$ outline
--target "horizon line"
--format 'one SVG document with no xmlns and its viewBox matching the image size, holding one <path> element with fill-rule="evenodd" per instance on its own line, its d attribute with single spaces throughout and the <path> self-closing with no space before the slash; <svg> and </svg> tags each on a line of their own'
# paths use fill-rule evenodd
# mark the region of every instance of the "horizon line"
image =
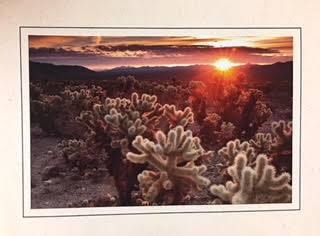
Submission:
<svg viewBox="0 0 320 236">
<path fill-rule="evenodd" d="M 99 70 L 95 69 L 90 69 L 92 68 L 83 65 L 71 64 L 60 64 L 45 62 L 34 61 L 29 59 L 29 62 L 43 64 L 49 64 L 57 66 L 77 66 L 82 67 L 97 73 L 102 72 L 106 72 L 114 69 L 121 68 L 132 68 L 136 69 L 143 68 L 149 67 L 147 68 L 151 68 L 168 67 L 166 68 L 181 67 L 200 66 L 209 66 L 216 67 L 212 64 L 205 63 L 189 64 L 168 64 L 151 66 L 147 65 L 137 66 L 129 66 L 125 65 L 121 66 L 117 66 L 109 68 Z M 267 65 L 271 65 L 279 63 L 286 63 L 293 62 L 293 60 L 290 60 L 286 61 L 281 61 L 270 63 L 236 63 L 238 64 L 232 67 L 238 67 L 248 65 L 261 65 L 259 66 Z"/>
</svg>

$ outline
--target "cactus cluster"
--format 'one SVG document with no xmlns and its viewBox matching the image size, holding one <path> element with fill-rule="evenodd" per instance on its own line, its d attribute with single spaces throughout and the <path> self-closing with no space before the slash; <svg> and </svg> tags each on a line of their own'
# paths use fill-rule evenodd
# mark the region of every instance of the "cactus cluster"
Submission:
<svg viewBox="0 0 320 236">
<path fill-rule="evenodd" d="M 148 129 L 150 132 L 155 125 L 156 125 L 159 120 L 161 111 L 161 105 L 157 101 L 157 97 L 143 94 L 140 98 L 137 93 L 133 93 L 130 100 L 128 99 L 107 99 L 103 107 L 107 114 L 104 116 L 104 120 L 111 126 L 113 136 L 112 145 L 121 144 L 122 150 L 127 150 L 128 145 L 136 136 L 144 133 Z"/>
<path fill-rule="evenodd" d="M 80 176 L 94 177 L 107 172 L 113 176 L 115 186 L 118 191 L 118 197 L 107 200 L 78 203 L 82 206 L 109 205 L 145 205 L 182 204 L 189 201 L 193 193 L 211 198 L 211 193 L 216 197 L 215 202 L 237 204 L 291 202 L 291 197 L 292 131 L 292 123 L 283 121 L 272 122 L 271 133 L 256 132 L 272 113 L 260 90 L 238 87 L 227 81 L 218 81 L 205 83 L 200 81 L 176 81 L 175 79 L 162 81 L 139 81 L 130 75 L 113 80 L 102 81 L 93 86 L 90 82 L 84 84 L 73 82 L 59 82 L 53 90 L 55 94 L 46 94 L 40 83 L 35 83 L 30 87 L 33 99 L 31 102 L 32 122 L 40 123 L 41 128 L 53 131 L 66 128 L 62 125 L 58 126 L 61 122 L 75 122 L 84 129 L 74 128 L 80 131 L 81 135 L 61 135 L 67 139 L 58 144 L 68 170 L 76 171 Z M 132 193 L 137 193 L 138 198 L 133 198 Z M 212 173 L 220 176 L 218 180 Z"/>
<path fill-rule="evenodd" d="M 102 162 L 103 163 L 104 159 L 101 155 L 97 155 L 97 153 L 92 153 L 87 147 L 86 141 L 74 139 L 69 139 L 71 140 L 63 140 L 60 144 L 59 142 L 58 147 L 61 149 L 62 155 L 65 161 L 70 168 L 74 168 L 75 167 L 80 171 L 82 171 L 89 168 L 97 168 L 101 167 Z"/>
<path fill-rule="evenodd" d="M 275 168 L 272 165 L 268 164 L 268 159 L 266 155 L 261 154 L 257 156 L 256 162 L 254 167 L 249 166 L 248 158 L 245 153 L 239 153 L 236 157 L 233 165 L 228 168 L 228 174 L 233 178 L 224 185 L 213 185 L 209 188 L 213 194 L 221 199 L 222 201 L 234 204 L 246 204 L 269 203 L 284 203 L 291 202 L 292 194 L 292 186 L 289 184 L 291 176 L 287 173 L 282 173 L 277 176 Z"/>
<path fill-rule="evenodd" d="M 171 128 L 178 126 L 182 126 L 185 127 L 189 124 L 194 122 L 194 117 L 193 113 L 189 107 L 186 107 L 183 111 L 179 110 L 176 109 L 176 106 L 172 105 L 165 104 L 163 108 L 164 108 L 164 115 L 167 119 L 170 125 L 170 129 Z"/>
<path fill-rule="evenodd" d="M 272 144 L 272 147 L 277 150 L 284 149 L 291 149 L 292 143 L 292 122 L 286 122 L 282 120 L 281 121 L 272 123 L 272 131 L 275 137 Z"/>
<path fill-rule="evenodd" d="M 226 122 L 222 120 L 221 116 L 215 113 L 210 113 L 203 121 L 203 122 L 200 129 L 199 135 L 205 144 L 210 145 L 216 148 L 219 148 L 225 145 L 226 143 L 227 142 L 236 138 L 236 127 L 230 122 Z"/>
<path fill-rule="evenodd" d="M 130 99 L 124 98 L 106 98 L 105 102 L 101 104 L 94 104 L 92 111 L 83 111 L 77 119 L 81 123 L 85 124 L 89 131 L 86 142 L 88 146 L 96 146 L 101 147 L 107 151 L 111 152 L 110 157 L 109 168 L 111 173 L 115 174 L 116 185 L 117 183 L 120 189 L 124 187 L 123 183 L 127 183 L 124 191 L 128 191 L 133 187 L 134 181 L 127 178 L 135 179 L 138 172 L 144 166 L 134 163 L 126 162 L 125 155 L 134 148 L 133 144 L 136 137 L 146 137 L 152 139 L 154 135 L 159 129 L 168 130 L 180 125 L 186 127 L 189 123 L 193 122 L 193 114 L 190 108 L 186 108 L 182 111 L 177 109 L 174 105 L 170 105 L 166 104 L 162 106 L 157 100 L 155 95 L 142 94 L 140 97 L 137 93 L 132 93 Z M 127 201 L 129 193 L 126 196 L 120 197 L 120 201 Z"/>
<path fill-rule="evenodd" d="M 241 89 L 229 84 L 224 84 L 218 98 L 212 98 L 213 101 L 212 104 L 215 108 L 215 112 L 222 117 L 223 121 L 230 122 L 236 127 L 235 131 L 239 137 L 250 138 L 256 133 L 258 129 L 272 114 L 271 108 L 265 101 L 263 96 L 263 92 L 257 89 Z"/>
<path fill-rule="evenodd" d="M 39 99 L 37 100 L 33 100 L 32 99 L 30 107 L 31 105 L 31 118 L 32 122 L 38 122 L 41 129 L 46 132 L 48 133 L 52 133 L 56 131 L 56 120 L 58 116 L 59 116 L 63 106 L 63 101 L 61 97 L 57 95 L 40 95 Z"/>
<path fill-rule="evenodd" d="M 271 126 L 272 128 L 272 133 L 256 133 L 256 134 L 253 139 L 250 139 L 250 144 L 257 150 L 262 153 L 266 153 L 275 152 L 283 150 L 290 150 L 292 146 L 292 122 L 286 122 L 283 120 L 281 120 L 277 122 L 272 122 Z"/>
<path fill-rule="evenodd" d="M 251 146 L 255 148 L 258 153 L 265 153 L 270 155 L 273 165 L 279 170 L 286 171 L 290 173 L 292 172 L 292 122 L 286 122 L 283 120 L 279 120 L 281 121 L 271 123 L 272 133 L 257 133 L 253 139 L 249 140 Z"/>
<path fill-rule="evenodd" d="M 272 146 L 272 135 L 269 133 L 257 133 L 254 137 L 254 138 L 249 140 L 250 143 L 253 148 L 259 153 L 270 153 Z"/>
<path fill-rule="evenodd" d="M 137 176 L 146 200 L 152 202 L 159 196 L 161 192 L 166 190 L 181 194 L 186 191 L 190 191 L 190 189 L 195 188 L 200 189 L 209 185 L 210 181 L 201 175 L 206 171 L 206 165 L 195 165 L 195 161 L 203 156 L 212 155 L 212 153 L 204 150 L 200 144 L 200 139 L 192 136 L 192 131 L 185 131 L 182 125 L 170 130 L 167 135 L 160 131 L 155 134 L 155 142 L 145 139 L 141 136 L 136 137 L 132 144 L 139 152 L 138 154 L 130 152 L 127 155 L 127 159 L 135 163 L 149 163 L 154 170 L 145 170 Z"/>
<path fill-rule="evenodd" d="M 124 92 L 131 92 L 136 89 L 140 88 L 140 82 L 137 80 L 136 80 L 134 76 L 128 75 L 130 76 L 121 76 L 116 79 L 116 80 L 120 85 L 121 90 Z"/>
<path fill-rule="evenodd" d="M 159 102 L 163 103 L 161 104 L 169 103 L 175 105 L 180 107 L 178 108 L 183 108 L 187 105 L 186 102 L 187 101 L 190 94 L 190 93 L 189 89 L 185 86 L 180 85 L 162 84 L 151 84 L 151 87 L 149 88 L 150 85 L 144 85 L 144 87 L 148 93 L 155 94 L 158 98 Z"/>
<path fill-rule="evenodd" d="M 256 154 L 255 153 L 255 148 L 251 147 L 250 143 L 246 141 L 242 142 L 238 139 L 237 139 L 233 141 L 229 141 L 226 145 L 226 147 L 221 148 L 218 152 L 219 156 L 226 160 L 227 165 L 232 165 L 237 155 L 241 153 L 245 154 L 247 158 L 247 162 L 249 166 L 250 165 L 255 161 Z"/>
</svg>

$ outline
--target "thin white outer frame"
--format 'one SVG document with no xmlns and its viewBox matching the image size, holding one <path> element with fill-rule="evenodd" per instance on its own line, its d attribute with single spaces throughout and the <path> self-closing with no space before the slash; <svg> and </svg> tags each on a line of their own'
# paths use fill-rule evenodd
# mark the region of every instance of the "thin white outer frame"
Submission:
<svg viewBox="0 0 320 236">
<path fill-rule="evenodd" d="M 20 27 L 20 54 L 21 84 L 22 132 L 22 158 L 21 162 L 22 178 L 22 190 L 23 194 L 22 199 L 23 217 L 46 217 L 114 215 L 147 214 L 182 213 L 203 213 L 214 212 L 218 213 L 227 212 L 272 211 L 281 211 L 300 210 L 301 206 L 300 192 L 301 190 L 301 133 L 301 55 L 301 38 L 302 32 L 300 27 L 269 27 L 253 28 L 247 27 L 213 28 L 190 28 L 186 27 L 180 28 L 160 27 L 156 28 L 140 27 L 135 28 L 127 27 L 109 27 L 105 28 L 91 27 Z M 239 205 L 198 205 L 164 206 L 114 207 L 78 208 L 36 209 L 31 209 L 31 165 L 30 128 L 29 83 L 29 52 L 28 35 L 77 36 L 186 36 L 209 37 L 232 37 L 247 36 L 270 37 L 293 36 L 293 42 L 293 135 L 293 164 L 292 171 L 293 199 L 292 203 L 286 204 L 261 204 Z"/>
</svg>

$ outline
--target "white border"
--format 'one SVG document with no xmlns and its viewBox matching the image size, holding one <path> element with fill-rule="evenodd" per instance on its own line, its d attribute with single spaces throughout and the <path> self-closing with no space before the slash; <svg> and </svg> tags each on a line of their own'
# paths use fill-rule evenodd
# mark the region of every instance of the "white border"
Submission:
<svg viewBox="0 0 320 236">
<path fill-rule="evenodd" d="M 215 212 L 266 211 L 300 210 L 300 123 L 300 110 L 301 98 L 300 94 L 301 68 L 301 60 L 300 50 L 301 46 L 300 29 L 296 28 L 234 28 L 230 29 L 216 28 L 197 29 L 193 28 L 168 28 L 164 29 L 156 28 L 103 28 L 50 28 L 20 27 L 21 72 L 22 100 L 23 150 L 23 193 L 23 217 L 73 216 L 104 215 L 133 214 L 179 213 L 190 213 L 194 212 L 201 213 Z M 293 141 L 293 167 L 292 171 L 293 181 L 293 201 L 289 204 L 262 204 L 240 205 L 199 205 L 167 206 L 112 207 L 82 208 L 37 209 L 31 209 L 31 180 L 30 175 L 31 171 L 30 150 L 30 122 L 29 99 L 29 54 L 28 35 L 53 35 L 76 36 L 183 36 L 220 37 L 251 36 L 270 37 L 291 36 L 294 38 L 293 53 L 293 113 L 293 128 L 294 132 Z"/>
</svg>

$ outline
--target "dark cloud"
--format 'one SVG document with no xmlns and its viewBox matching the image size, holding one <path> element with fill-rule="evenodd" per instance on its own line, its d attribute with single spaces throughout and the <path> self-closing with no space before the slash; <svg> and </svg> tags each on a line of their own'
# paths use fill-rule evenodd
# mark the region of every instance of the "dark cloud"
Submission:
<svg viewBox="0 0 320 236">
<path fill-rule="evenodd" d="M 30 57 L 49 56 L 53 57 L 56 56 L 60 57 L 63 56 L 79 56 L 83 55 L 83 53 L 79 51 L 75 51 L 71 49 L 57 48 L 46 48 L 48 47 L 32 48 L 33 47 L 29 48 L 29 53 Z"/>
<path fill-rule="evenodd" d="M 141 45 L 135 44 L 137 45 L 123 45 L 111 46 L 99 45 L 95 46 L 95 48 L 103 51 L 128 51 L 126 50 L 133 51 L 146 51 L 175 52 L 173 53 L 180 52 L 192 53 L 199 52 L 206 52 L 210 53 L 219 50 L 219 51 L 224 50 L 228 51 L 229 50 L 235 50 L 246 53 L 275 53 L 279 51 L 272 49 L 259 48 L 251 47 L 215 47 L 208 45 Z"/>
<path fill-rule="evenodd" d="M 75 49 L 71 48 L 49 48 L 45 47 L 37 48 L 30 48 L 29 52 L 31 57 L 46 56 L 54 57 L 69 56 L 67 57 L 74 56 L 99 55 L 109 57 L 135 57 L 158 56 L 166 57 L 175 56 L 197 55 L 200 54 L 204 55 L 206 54 L 210 55 L 215 53 L 252 54 L 274 54 L 280 51 L 273 49 L 258 48 L 252 47 L 221 47 L 217 48 L 212 46 L 204 45 L 121 45 L 113 46 L 99 45 L 94 46 L 83 46 L 79 48 Z"/>
<path fill-rule="evenodd" d="M 111 45 L 124 44 L 128 45 L 131 44 L 137 44 L 139 41 L 139 44 L 150 44 L 159 45 L 166 44 L 170 43 L 178 45 L 183 44 L 190 44 L 199 43 L 214 42 L 226 40 L 219 38 L 207 38 L 185 37 L 175 36 L 171 37 L 157 36 L 143 36 L 145 37 L 137 36 L 122 37 L 112 36 L 65 36 L 29 35 L 29 41 L 30 47 L 60 47 L 68 45 L 79 46 L 101 44 L 113 44 Z"/>
</svg>

